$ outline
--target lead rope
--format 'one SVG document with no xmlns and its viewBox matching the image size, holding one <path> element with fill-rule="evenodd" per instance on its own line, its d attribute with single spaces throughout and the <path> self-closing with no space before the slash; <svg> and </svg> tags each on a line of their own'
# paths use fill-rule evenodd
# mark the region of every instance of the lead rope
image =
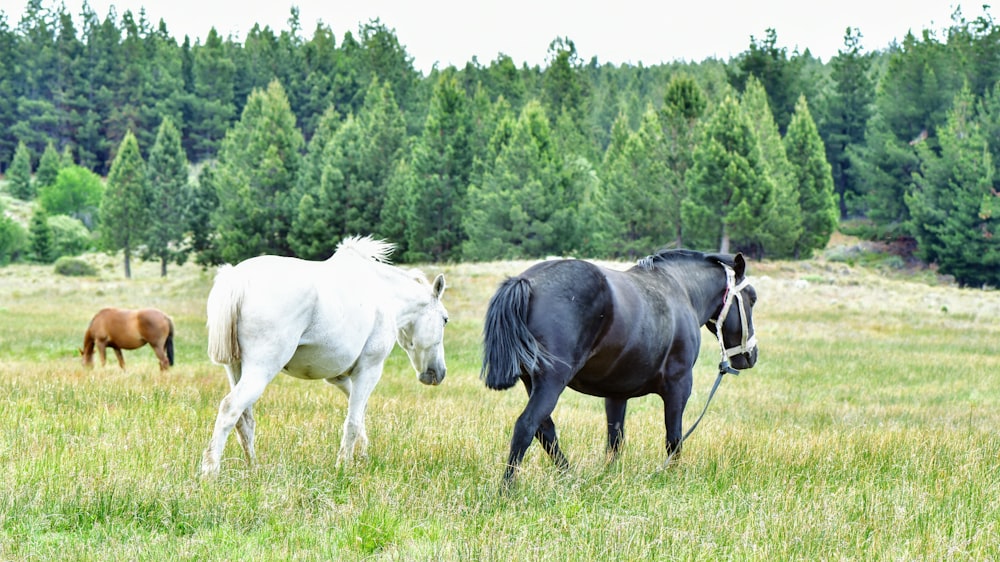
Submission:
<svg viewBox="0 0 1000 562">
<path fill-rule="evenodd" d="M 739 299 L 742 307 L 742 297 L 738 292 L 749 283 L 746 278 L 739 286 L 735 286 L 735 272 L 723 263 L 727 278 L 726 292 L 724 298 L 724 304 L 716 323 L 717 338 L 721 348 L 721 361 L 719 365 L 719 371 L 702 411 L 698 418 L 682 437 L 676 448 L 667 457 L 664 466 L 668 466 L 673 457 L 681 450 L 684 442 L 696 428 L 704 416 L 725 374 L 739 375 L 739 371 L 730 366 L 729 359 L 729 354 L 722 337 L 722 325 L 731 306 L 734 296 Z M 743 348 L 747 343 L 747 327 L 744 315 L 741 311 L 741 320 L 743 324 Z"/>
</svg>

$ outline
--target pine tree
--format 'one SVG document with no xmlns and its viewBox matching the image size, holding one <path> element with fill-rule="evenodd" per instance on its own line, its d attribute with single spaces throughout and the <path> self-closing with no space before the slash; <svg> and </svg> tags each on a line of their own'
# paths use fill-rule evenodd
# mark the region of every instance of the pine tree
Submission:
<svg viewBox="0 0 1000 562">
<path fill-rule="evenodd" d="M 346 155 L 335 163 L 345 176 L 345 233 L 376 233 L 379 225 L 381 212 L 385 202 L 387 181 L 406 146 L 406 120 L 397 103 L 390 83 L 374 80 L 367 91 L 364 105 L 357 116 L 359 137 L 347 141 L 356 145 L 357 156 Z"/>
<path fill-rule="evenodd" d="M 435 87 L 423 133 L 413 150 L 412 165 L 412 180 L 406 202 L 407 210 L 406 217 L 407 261 L 444 261 L 456 258 L 465 236 L 461 224 L 472 163 L 472 155 L 469 150 L 470 118 L 468 111 L 469 101 L 453 73 L 445 72 L 440 77 Z"/>
<path fill-rule="evenodd" d="M 732 97 L 727 96 L 708 119 L 699 142 L 694 151 L 692 167 L 689 171 L 689 196 L 682 205 L 682 215 L 686 230 L 686 238 L 695 248 L 714 249 L 727 254 L 732 246 L 741 251 L 760 252 L 759 228 L 761 217 L 767 217 L 773 205 L 774 187 L 761 157 L 759 142 L 749 120 Z"/>
<path fill-rule="evenodd" d="M 606 199 L 609 211 L 616 225 L 617 256 L 633 259 L 676 241 L 676 234 L 680 229 L 679 202 L 672 199 L 675 192 L 670 188 L 678 183 L 675 171 L 667 167 L 665 141 L 657 112 L 650 106 L 644 116 L 638 131 L 634 133 L 627 132 L 626 117 L 623 113 L 616 122 L 604 165 Z"/>
<path fill-rule="evenodd" d="M 149 211 L 148 177 L 136 137 L 129 132 L 122 141 L 108 176 L 106 191 L 101 202 L 99 232 L 102 245 L 106 251 L 122 251 L 124 256 L 124 270 L 126 278 L 131 278 L 131 257 L 142 242 L 142 235 L 148 223 L 153 219 Z"/>
<path fill-rule="evenodd" d="M 940 156 L 925 146 L 918 146 L 921 168 L 905 198 L 911 218 L 910 228 L 918 243 L 919 254 L 925 260 L 937 263 L 941 272 L 953 275 L 960 284 L 969 286 L 1000 285 L 1000 239 L 994 236 L 1000 223 L 1000 219 L 984 211 L 984 202 L 993 196 L 993 162 L 974 110 L 974 99 L 967 86 L 956 97 L 946 125 L 939 130 Z"/>
<path fill-rule="evenodd" d="M 188 129 L 188 146 L 185 148 L 195 162 L 215 156 L 222 140 L 236 113 L 234 86 L 236 68 L 231 56 L 227 54 L 225 44 L 215 29 L 211 28 L 203 45 L 196 45 L 192 50 L 193 55 L 192 72 L 194 96 L 189 97 L 189 112 L 193 117 L 186 125 Z"/>
<path fill-rule="evenodd" d="M 28 201 L 34 198 L 36 193 L 34 185 L 32 181 L 31 154 L 30 150 L 24 142 L 18 142 L 12 161 L 7 171 L 7 178 L 9 182 L 8 188 L 12 196 L 22 200 Z"/>
<path fill-rule="evenodd" d="M 685 177 L 692 164 L 694 147 L 697 141 L 696 132 L 707 108 L 707 100 L 704 93 L 695 80 L 686 74 L 680 73 L 672 76 L 664 96 L 664 103 L 660 113 L 660 120 L 663 132 L 665 152 L 662 157 L 671 173 L 668 178 L 667 191 L 670 197 L 669 210 L 670 221 L 675 225 L 674 241 L 675 247 L 684 247 L 683 223 L 681 213 L 681 205 L 688 195 L 688 189 Z"/>
<path fill-rule="evenodd" d="M 277 81 L 272 81 L 265 91 L 257 90 L 249 97 L 240 119 L 227 133 L 219 153 L 218 166 L 213 175 L 219 205 L 213 214 L 212 222 L 216 231 L 217 255 L 227 262 L 234 263 L 262 254 L 291 255 L 288 233 L 299 202 L 293 201 L 292 192 L 299 169 L 304 140 L 295 125 L 295 118 L 290 109 L 284 90 Z"/>
<path fill-rule="evenodd" d="M 802 213 L 802 232 L 795 245 L 795 257 L 800 258 L 809 258 L 813 250 L 824 249 L 837 225 L 839 215 L 834 190 L 830 164 L 826 159 L 826 153 L 816 125 L 812 118 L 805 97 L 800 97 L 791 120 L 784 142 L 798 196 L 798 205 Z"/>
<path fill-rule="evenodd" d="M 47 216 L 44 210 L 38 209 L 32 216 L 29 228 L 30 243 L 32 258 L 35 262 L 45 264 L 52 263 L 56 258 L 52 232 L 47 223 Z"/>
<path fill-rule="evenodd" d="M 536 258 L 552 254 L 560 255 L 570 253 L 579 243 L 577 216 L 580 200 L 568 184 L 565 160 L 556 147 L 545 111 L 538 102 L 528 102 L 514 124 L 500 123 L 495 139 L 504 139 L 509 131 L 509 141 L 498 140 L 497 156 L 491 168 L 484 173 L 481 186 L 470 186 L 468 194 L 468 211 L 462 221 L 468 237 L 462 247 L 463 258 L 471 260 Z"/>
<path fill-rule="evenodd" d="M 876 83 L 870 75 L 874 54 L 862 52 L 860 30 L 848 28 L 845 34 L 844 46 L 830 62 L 833 88 L 828 97 L 822 121 L 821 136 L 825 141 L 827 158 L 831 165 L 831 170 L 838 203 L 840 218 L 845 219 L 855 210 L 853 206 L 859 199 L 863 189 L 852 169 L 849 147 L 863 144 L 865 127 L 872 114 Z"/>
<path fill-rule="evenodd" d="M 169 118 L 165 118 L 158 129 L 156 140 L 150 152 L 147 167 L 151 220 L 143 236 L 143 259 L 159 259 L 161 266 L 161 276 L 166 276 L 168 263 L 172 261 L 181 265 L 187 260 L 187 251 L 182 248 L 189 221 L 187 214 L 191 204 L 191 195 L 188 183 L 188 162 L 182 146 L 180 134 Z"/>
<path fill-rule="evenodd" d="M 772 114 L 764 86 L 752 75 L 747 81 L 741 100 L 741 108 L 747 116 L 760 144 L 762 164 L 774 187 L 774 205 L 757 217 L 756 235 L 761 245 L 760 252 L 775 257 L 786 258 L 794 256 L 796 242 L 803 232 L 802 213 L 799 203 L 799 195 L 793 169 L 788 160 L 783 142 Z"/>
<path fill-rule="evenodd" d="M 289 243 L 292 251 L 297 257 L 314 260 L 325 259 L 331 255 L 343 234 L 343 194 L 338 178 L 342 177 L 332 166 L 331 159 L 336 149 L 337 133 L 343 122 L 342 117 L 331 105 L 320 119 L 314 135 L 310 140 L 296 182 L 292 197 L 298 206 L 289 233 Z"/>
<path fill-rule="evenodd" d="M 38 167 L 36 171 L 36 192 L 54 184 L 62 165 L 62 158 L 60 154 L 56 149 L 54 143 L 49 141 L 40 159 Z"/>
</svg>

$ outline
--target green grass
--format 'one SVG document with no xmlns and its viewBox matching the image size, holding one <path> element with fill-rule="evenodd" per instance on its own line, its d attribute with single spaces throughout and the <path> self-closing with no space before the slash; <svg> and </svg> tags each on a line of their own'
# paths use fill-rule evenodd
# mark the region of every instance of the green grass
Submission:
<svg viewBox="0 0 1000 562">
<path fill-rule="evenodd" d="M 234 437 L 229 440 L 218 481 L 205 482 L 196 474 L 226 382 L 221 368 L 210 364 L 205 355 L 204 305 L 212 274 L 186 265 L 160 280 L 156 264 L 137 264 L 133 281 L 121 279 L 121 264 L 103 256 L 87 256 L 100 270 L 99 278 L 57 278 L 48 267 L 16 265 L 0 271 L 0 560 L 518 560 L 681 559 L 688 560 L 995 559 L 999 556 L 1000 428 L 1000 294 L 907 282 L 838 263 L 752 263 L 751 268 L 760 297 L 755 316 L 761 348 L 759 366 L 726 380 L 676 466 L 664 470 L 662 406 L 655 396 L 630 401 L 623 456 L 613 465 L 605 465 L 603 403 L 567 390 L 553 416 L 573 469 L 561 474 L 533 444 L 510 497 L 498 492 L 512 424 L 527 400 L 523 391 L 489 392 L 478 380 L 482 319 L 487 300 L 503 276 L 520 272 L 528 262 L 424 267 L 448 276 L 447 378 L 440 387 L 421 386 L 402 352 L 395 350 L 368 406 L 369 457 L 343 469 L 334 467 L 347 401 L 330 385 L 278 377 L 255 407 L 260 467 L 248 469 Z M 150 348 L 125 353 L 127 373 L 115 365 L 83 371 L 77 351 L 90 316 L 104 305 L 160 307 L 177 323 L 177 366 L 161 374 Z M 713 380 L 718 348 L 707 330 L 686 423 L 698 414 Z"/>
</svg>

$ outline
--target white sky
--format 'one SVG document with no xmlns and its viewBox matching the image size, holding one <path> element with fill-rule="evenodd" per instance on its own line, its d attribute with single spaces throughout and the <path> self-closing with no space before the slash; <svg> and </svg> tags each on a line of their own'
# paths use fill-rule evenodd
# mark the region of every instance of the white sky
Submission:
<svg viewBox="0 0 1000 562">
<path fill-rule="evenodd" d="M 418 69 L 426 74 L 434 64 L 462 66 L 474 56 L 485 66 L 503 52 L 518 64 L 544 65 L 549 44 L 557 37 L 571 38 L 585 63 L 595 55 L 601 63 L 650 65 L 677 60 L 698 62 L 711 56 L 725 60 L 746 50 L 752 36 L 762 40 L 768 27 L 776 29 L 779 48 L 809 50 L 825 61 L 838 53 L 847 26 L 861 29 L 863 47 L 869 51 L 883 48 L 912 30 L 916 33 L 926 29 L 938 32 L 949 25 L 955 7 L 961 5 L 963 15 L 970 21 L 983 14 L 983 0 L 961 3 L 949 0 L 509 0 L 192 0 L 87 0 L 92 10 L 103 19 L 113 4 L 119 15 L 129 8 L 137 17 L 142 6 L 153 25 L 163 18 L 170 33 L 180 41 L 186 36 L 203 39 L 211 27 L 241 40 L 256 22 L 277 32 L 287 29 L 291 5 L 299 6 L 302 35 L 310 38 L 318 20 L 331 27 L 339 43 L 346 31 L 356 32 L 360 24 L 377 18 L 395 33 Z M 16 27 L 28 0 L 0 0 L 0 10 L 6 14 L 8 26 Z M 42 0 L 43 6 L 56 7 L 64 3 L 77 22 L 83 0 Z"/>
</svg>

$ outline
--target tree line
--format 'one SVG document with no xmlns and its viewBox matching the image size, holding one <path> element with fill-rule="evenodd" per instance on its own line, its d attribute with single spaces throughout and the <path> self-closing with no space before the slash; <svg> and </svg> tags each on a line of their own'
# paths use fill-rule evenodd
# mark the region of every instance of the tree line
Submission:
<svg viewBox="0 0 1000 562">
<path fill-rule="evenodd" d="M 204 41 L 175 40 L 166 29 L 128 11 L 99 17 L 85 5 L 79 32 L 71 15 L 30 0 L 21 21 L 12 27 L 0 12 L 0 100 L 0 158 L 9 195 L 35 203 L 36 215 L 25 233 L 9 217 L 0 221 L 0 260 L 45 259 L 91 244 L 130 255 L 179 263 L 192 254 L 201 264 L 232 262 L 263 253 L 325 259 L 344 234 L 369 233 L 397 243 L 397 259 L 408 262 L 532 258 L 554 255 L 615 258 L 643 256 L 664 245 L 747 253 L 756 257 L 803 258 L 824 247 L 839 222 L 870 238 L 911 241 L 920 257 L 967 285 L 996 284 L 1000 275 L 993 182 L 1000 160 L 1000 89 L 1000 33 L 989 15 L 967 22 L 957 10 L 948 29 L 906 35 L 902 43 L 866 53 L 860 30 L 847 29 L 840 53 L 827 62 L 781 47 L 773 29 L 733 59 L 643 66 L 582 61 L 569 37 L 552 41 L 545 66 L 518 66 L 502 52 L 492 61 L 419 73 L 392 30 L 376 19 L 339 38 L 322 23 L 306 38 L 293 8 L 285 31 L 255 26 L 242 41 L 210 31 Z"/>
</svg>

